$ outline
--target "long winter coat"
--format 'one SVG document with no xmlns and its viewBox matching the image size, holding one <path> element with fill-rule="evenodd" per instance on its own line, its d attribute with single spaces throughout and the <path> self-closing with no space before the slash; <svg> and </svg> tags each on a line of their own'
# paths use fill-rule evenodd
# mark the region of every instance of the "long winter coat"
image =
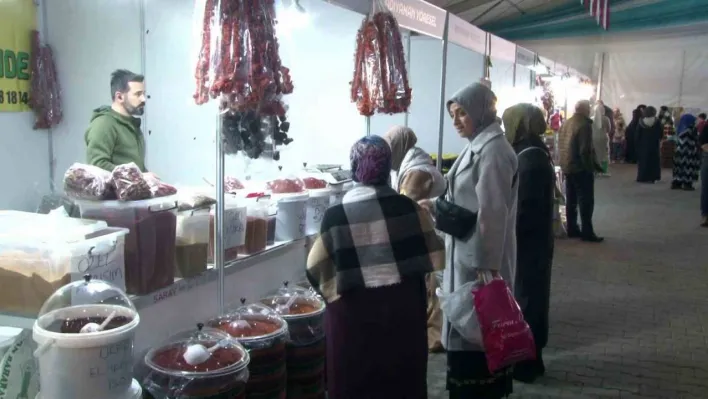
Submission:
<svg viewBox="0 0 708 399">
<path fill-rule="evenodd" d="M 661 180 L 660 149 L 660 144 L 663 133 L 663 127 L 655 117 L 645 117 L 639 121 L 635 136 L 637 161 L 638 166 L 637 177 L 637 182 L 654 182 Z"/>
<path fill-rule="evenodd" d="M 460 288 L 465 283 L 476 280 L 478 269 L 496 270 L 509 285 L 513 287 L 516 264 L 516 230 L 518 177 L 514 178 L 517 172 L 517 157 L 498 123 L 494 122 L 474 137 L 464 149 L 447 175 L 449 187 L 446 199 L 479 214 L 473 236 L 463 241 L 446 234 L 446 267 L 443 280 L 443 290 L 448 293 Z M 447 322 L 443 324 L 442 344 L 449 351 L 482 351 L 481 343 L 465 341 Z"/>
<path fill-rule="evenodd" d="M 531 329 L 539 349 L 546 347 L 548 339 L 551 273 L 554 245 L 553 214 L 555 185 L 555 175 L 549 151 L 541 139 L 536 136 L 531 136 L 515 144 L 514 149 L 518 156 L 518 215 L 516 227 L 517 245 L 517 266 L 514 290 L 516 298 Z"/>
</svg>

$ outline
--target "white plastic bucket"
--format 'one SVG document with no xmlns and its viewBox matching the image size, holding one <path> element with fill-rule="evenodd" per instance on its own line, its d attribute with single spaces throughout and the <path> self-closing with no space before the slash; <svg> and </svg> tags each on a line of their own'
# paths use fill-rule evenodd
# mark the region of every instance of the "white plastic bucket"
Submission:
<svg viewBox="0 0 708 399">
<path fill-rule="evenodd" d="M 306 234 L 306 227 L 307 203 L 309 196 L 306 194 L 298 194 L 277 198 L 273 198 L 278 201 L 278 211 L 276 217 L 276 222 L 275 241 L 290 241 L 304 238 Z"/>
<path fill-rule="evenodd" d="M 35 353 L 39 362 L 41 389 L 45 392 L 51 392 L 51 399 L 125 399 L 135 397 L 133 377 L 133 344 L 135 331 L 139 323 L 139 315 L 130 309 L 120 306 L 102 304 L 100 305 L 85 305 L 69 307 L 50 312 L 39 317 L 33 326 L 33 339 L 38 345 L 38 349 Z M 44 328 L 56 320 L 82 318 L 89 314 L 106 318 L 115 311 L 116 315 L 132 318 L 130 323 L 111 330 L 85 334 L 66 334 L 49 331 Z"/>
<path fill-rule="evenodd" d="M 22 332 L 22 328 L 6 327 L 0 327 L 0 360 L 14 343 L 18 335 Z"/>
<path fill-rule="evenodd" d="M 143 391 L 139 383 L 134 379 L 133 379 L 129 390 L 124 397 L 118 399 L 141 399 Z M 37 394 L 36 399 L 43 399 L 41 392 Z M 54 399 L 52 398 L 46 398 L 49 399 Z"/>
<path fill-rule="evenodd" d="M 325 212 L 330 205 L 331 202 L 332 190 L 327 188 L 325 189 L 310 190 L 310 195 L 306 204 L 306 235 L 314 235 L 319 233 L 321 223 Z"/>
</svg>

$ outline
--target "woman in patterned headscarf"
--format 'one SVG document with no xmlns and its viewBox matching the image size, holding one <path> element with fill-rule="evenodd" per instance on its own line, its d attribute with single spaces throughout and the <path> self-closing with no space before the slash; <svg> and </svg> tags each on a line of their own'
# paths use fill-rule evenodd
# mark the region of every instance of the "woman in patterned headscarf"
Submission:
<svg viewBox="0 0 708 399">
<path fill-rule="evenodd" d="M 388 185 L 392 165 L 390 147 L 380 136 L 364 137 L 355 143 L 350 152 L 352 176 L 357 185 L 342 198 L 342 203 L 331 207 L 325 212 L 319 236 L 313 245 L 307 261 L 307 279 L 327 302 L 327 317 L 326 330 L 328 390 L 329 397 L 341 399 L 427 398 L 426 378 L 428 349 L 426 327 L 426 275 L 444 267 L 444 247 L 437 235 L 428 214 L 409 198 L 398 194 Z"/>
<path fill-rule="evenodd" d="M 547 127 L 540 109 L 530 104 L 518 104 L 507 109 L 503 115 L 506 136 L 518 157 L 518 208 L 516 230 L 517 243 L 516 274 L 514 289 L 516 298 L 533 333 L 537 351 L 537 360 L 521 362 L 514 367 L 514 378 L 525 383 L 531 383 L 546 372 L 542 357 L 542 349 L 546 346 L 548 339 L 551 271 L 554 243 L 553 218 L 555 183 L 555 174 L 551 160 L 551 154 L 541 137 Z"/>
</svg>

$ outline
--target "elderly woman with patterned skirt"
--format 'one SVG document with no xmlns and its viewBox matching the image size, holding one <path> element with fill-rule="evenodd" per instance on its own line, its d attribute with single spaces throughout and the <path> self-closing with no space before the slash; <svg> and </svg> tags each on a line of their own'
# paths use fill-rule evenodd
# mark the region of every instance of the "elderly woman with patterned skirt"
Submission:
<svg viewBox="0 0 708 399">
<path fill-rule="evenodd" d="M 307 261 L 307 277 L 311 284 L 325 299 L 328 307 L 326 317 L 328 396 L 334 399 L 388 399 L 392 398 L 427 399 L 427 388 L 426 275 L 444 266 L 444 245 L 437 236 L 428 213 L 411 199 L 397 193 L 388 184 L 391 171 L 391 149 L 385 140 L 377 136 L 363 138 L 353 145 L 350 156 L 353 180 L 358 184 L 343 197 L 342 203 L 331 207 L 325 212 L 319 236 L 312 248 Z"/>
</svg>

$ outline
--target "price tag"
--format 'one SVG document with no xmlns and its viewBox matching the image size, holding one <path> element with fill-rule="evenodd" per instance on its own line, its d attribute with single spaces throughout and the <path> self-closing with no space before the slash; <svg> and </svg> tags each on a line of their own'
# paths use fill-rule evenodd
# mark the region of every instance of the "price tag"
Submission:
<svg viewBox="0 0 708 399">
<path fill-rule="evenodd" d="M 246 208 L 237 208 L 233 209 L 226 209 L 224 212 L 224 247 L 226 250 L 234 248 L 245 244 Z"/>
</svg>

